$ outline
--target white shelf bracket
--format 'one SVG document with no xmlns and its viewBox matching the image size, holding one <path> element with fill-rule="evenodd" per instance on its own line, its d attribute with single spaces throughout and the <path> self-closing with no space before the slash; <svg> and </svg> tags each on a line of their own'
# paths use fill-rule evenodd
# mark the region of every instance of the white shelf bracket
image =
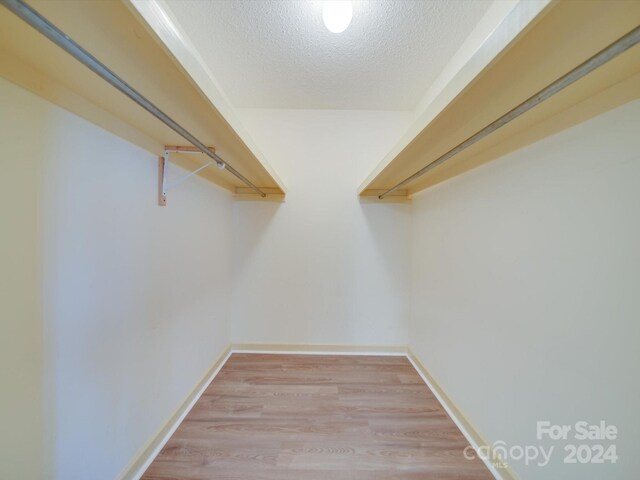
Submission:
<svg viewBox="0 0 640 480">
<path fill-rule="evenodd" d="M 180 146 L 165 146 L 164 155 L 159 158 L 159 198 L 158 202 L 160 206 L 166 206 L 166 200 L 168 191 L 175 188 L 194 175 L 206 168 L 212 165 L 216 165 L 219 169 L 224 169 L 226 165 L 224 162 L 209 161 L 205 164 L 192 171 L 169 183 L 167 179 L 167 171 L 169 163 L 169 157 L 170 153 L 190 153 L 203 154 L 200 150 L 194 147 Z M 215 153 L 215 147 L 208 147 L 211 151 Z"/>
</svg>

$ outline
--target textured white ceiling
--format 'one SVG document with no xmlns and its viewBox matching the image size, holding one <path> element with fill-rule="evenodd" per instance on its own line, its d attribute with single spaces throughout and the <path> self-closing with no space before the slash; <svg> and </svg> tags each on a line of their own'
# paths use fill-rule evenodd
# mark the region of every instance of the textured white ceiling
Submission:
<svg viewBox="0 0 640 480">
<path fill-rule="evenodd" d="M 412 110 L 487 9 L 492 0 L 382 0 L 353 2 L 353 21 L 344 33 L 336 34 L 327 31 L 322 20 L 322 2 L 299 0 L 165 0 L 164 4 L 189 38 L 234 107 L 241 108 L 296 108 Z"/>
</svg>

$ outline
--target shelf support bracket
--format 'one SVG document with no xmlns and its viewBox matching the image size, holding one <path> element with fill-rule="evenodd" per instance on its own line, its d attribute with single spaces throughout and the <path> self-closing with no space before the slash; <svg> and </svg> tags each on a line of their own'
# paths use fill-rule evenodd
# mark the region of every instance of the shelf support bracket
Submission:
<svg viewBox="0 0 640 480">
<path fill-rule="evenodd" d="M 192 153 L 203 154 L 198 148 L 187 146 L 165 146 L 163 156 L 159 157 L 159 189 L 158 202 L 159 206 L 166 206 L 166 200 L 168 191 L 175 188 L 192 176 L 214 164 L 220 169 L 224 169 L 226 166 L 225 162 L 210 161 L 170 183 L 167 180 L 167 171 L 169 163 L 169 157 L 170 153 Z M 215 147 L 208 147 L 211 152 L 215 153 Z"/>
</svg>

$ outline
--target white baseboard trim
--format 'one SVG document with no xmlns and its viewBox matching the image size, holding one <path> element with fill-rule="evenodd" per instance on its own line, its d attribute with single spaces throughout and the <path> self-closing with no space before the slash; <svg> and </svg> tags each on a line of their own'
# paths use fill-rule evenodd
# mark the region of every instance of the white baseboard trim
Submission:
<svg viewBox="0 0 640 480">
<path fill-rule="evenodd" d="M 192 408 L 222 368 L 232 353 L 231 348 L 227 346 L 200 381 L 165 424 L 141 450 L 132 461 L 117 478 L 117 480 L 139 480 L 149 466 L 159 453 Z"/>
<path fill-rule="evenodd" d="M 371 346 L 336 344 L 337 345 L 325 344 L 264 344 L 242 343 L 231 344 L 231 351 L 235 353 L 285 354 L 329 355 L 376 355 L 399 356 L 406 356 L 408 351 L 406 346 L 402 345 L 390 346 Z"/>
<path fill-rule="evenodd" d="M 467 418 L 460 410 L 430 373 L 424 366 L 412 351 L 408 349 L 406 357 L 416 370 L 428 387 L 473 448 L 477 451 L 479 446 L 491 445 L 486 440 L 473 426 Z M 486 466 L 496 479 L 501 480 L 515 480 L 519 477 L 509 467 L 503 468 L 498 468 L 488 459 L 482 459 Z"/>
</svg>

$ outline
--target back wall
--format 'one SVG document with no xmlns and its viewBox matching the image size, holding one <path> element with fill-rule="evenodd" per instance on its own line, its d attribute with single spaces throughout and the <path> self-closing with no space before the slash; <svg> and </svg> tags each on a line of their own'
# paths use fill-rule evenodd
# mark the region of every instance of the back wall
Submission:
<svg viewBox="0 0 640 480">
<path fill-rule="evenodd" d="M 408 204 L 387 204 L 361 203 L 356 193 L 358 186 L 405 130 L 411 118 L 411 112 L 399 112 L 307 110 L 252 110 L 240 110 L 241 120 L 278 172 L 287 187 L 286 201 L 282 203 L 256 202 L 237 202 L 234 206 L 234 285 L 231 315 L 232 341 L 242 343 L 278 343 L 382 345 L 407 344 L 409 277 L 409 241 L 410 209 Z"/>
</svg>

